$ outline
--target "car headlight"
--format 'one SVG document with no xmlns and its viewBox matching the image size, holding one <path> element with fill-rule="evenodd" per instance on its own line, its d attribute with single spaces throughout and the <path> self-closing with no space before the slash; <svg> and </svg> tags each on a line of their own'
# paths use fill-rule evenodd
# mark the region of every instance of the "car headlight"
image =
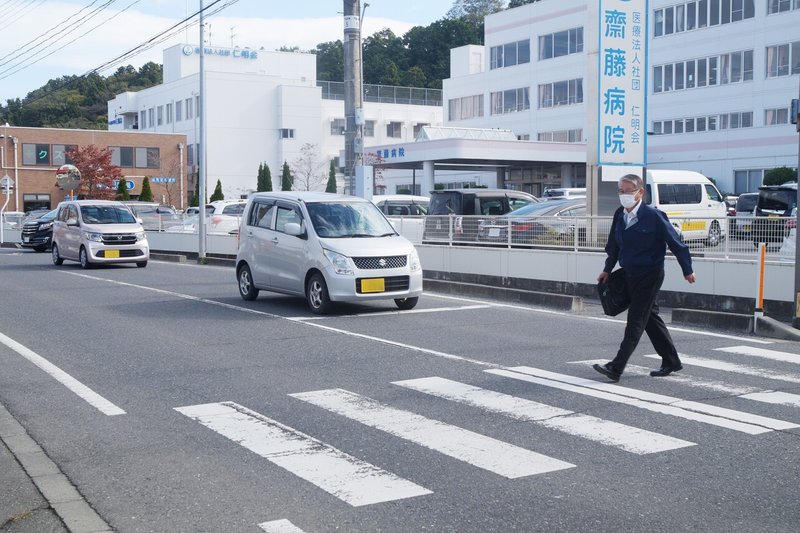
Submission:
<svg viewBox="0 0 800 533">
<path fill-rule="evenodd" d="M 49 223 L 44 223 L 39 226 L 39 230 L 42 230 L 51 228 L 53 224 L 52 222 L 47 222 Z"/>
<path fill-rule="evenodd" d="M 84 232 L 84 238 L 90 241 L 97 242 L 102 242 L 102 235 L 101 233 L 89 232 Z"/>
<path fill-rule="evenodd" d="M 409 256 L 409 266 L 411 272 L 416 272 L 421 270 L 421 265 L 417 251 L 415 248 Z"/>
<path fill-rule="evenodd" d="M 146 239 L 146 233 L 143 231 L 136 233 L 136 237 L 137 241 L 141 241 Z"/>
<path fill-rule="evenodd" d="M 341 254 L 326 249 L 322 249 L 326 257 L 331 263 L 334 268 L 335 273 L 342 275 L 353 275 L 354 271 L 351 265 L 349 258 Z"/>
</svg>

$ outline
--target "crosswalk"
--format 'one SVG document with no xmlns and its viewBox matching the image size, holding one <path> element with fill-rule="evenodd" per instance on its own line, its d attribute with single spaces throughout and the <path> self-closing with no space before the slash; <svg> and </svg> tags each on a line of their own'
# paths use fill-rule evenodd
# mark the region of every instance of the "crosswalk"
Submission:
<svg viewBox="0 0 800 533">
<path fill-rule="evenodd" d="M 663 426 L 655 429 L 589 415 L 505 392 L 529 385 L 531 391 L 547 391 L 550 398 L 588 399 L 664 415 L 694 424 L 755 438 L 766 433 L 797 429 L 800 415 L 787 417 L 787 408 L 800 408 L 800 395 L 779 389 L 800 382 L 800 370 L 790 366 L 800 363 L 800 354 L 745 346 L 714 348 L 713 356 L 680 354 L 686 370 L 663 380 L 635 379 L 646 375 L 648 368 L 630 364 L 621 383 L 608 383 L 592 374 L 589 361 L 571 361 L 571 374 L 526 365 L 483 369 L 482 386 L 437 376 L 418 377 L 385 384 L 392 389 L 413 391 L 432 402 L 440 401 L 489 416 L 496 416 L 522 423 L 520 430 L 530 436 L 529 445 L 512 444 L 489 435 L 386 403 L 354 391 L 337 388 L 292 393 L 288 396 L 341 420 L 355 422 L 396 439 L 417 445 L 485 472 L 511 480 L 579 468 L 586 463 L 583 456 L 563 457 L 564 450 L 536 450 L 540 428 L 637 457 L 708 445 L 701 432 L 688 432 L 697 443 L 663 433 Z M 430 495 L 433 491 L 297 430 L 266 415 L 229 400 L 174 408 L 181 414 L 354 507 Z M 684 388 L 709 390 L 719 394 L 758 403 L 761 412 L 779 405 L 777 417 L 716 405 L 709 401 L 688 400 L 675 395 Z M 276 521 L 260 525 L 266 531 L 290 531 L 292 524 Z M 671 383 L 669 395 L 646 390 L 652 383 Z M 781 371 L 759 366 L 759 362 L 782 367 Z M 642 424 L 652 424 L 652 417 L 644 416 Z M 766 379 L 773 388 L 758 387 Z M 714 374 L 713 380 L 702 374 Z"/>
</svg>

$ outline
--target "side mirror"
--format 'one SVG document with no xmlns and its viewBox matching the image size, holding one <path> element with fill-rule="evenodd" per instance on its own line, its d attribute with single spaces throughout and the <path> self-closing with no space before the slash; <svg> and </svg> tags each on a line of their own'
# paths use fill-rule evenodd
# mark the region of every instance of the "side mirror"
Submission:
<svg viewBox="0 0 800 533">
<path fill-rule="evenodd" d="M 136 222 L 141 225 L 143 224 L 143 219 L 140 217 L 135 217 Z"/>
<path fill-rule="evenodd" d="M 304 233 L 300 224 L 294 222 L 290 222 L 285 224 L 284 229 L 287 234 L 300 237 Z"/>
</svg>

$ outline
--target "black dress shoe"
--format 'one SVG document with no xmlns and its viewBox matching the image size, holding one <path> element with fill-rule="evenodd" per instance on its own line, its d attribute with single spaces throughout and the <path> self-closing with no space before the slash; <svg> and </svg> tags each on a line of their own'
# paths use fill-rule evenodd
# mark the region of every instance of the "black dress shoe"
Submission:
<svg viewBox="0 0 800 533">
<path fill-rule="evenodd" d="M 674 367 L 661 367 L 660 369 L 656 370 L 650 372 L 650 376 L 655 377 L 664 377 L 669 375 L 674 372 L 682 370 L 682 364 Z"/>
<path fill-rule="evenodd" d="M 604 365 L 594 364 L 593 367 L 596 371 L 604 375 L 614 382 L 618 382 L 620 378 L 621 374 L 615 370 L 611 367 L 609 362 Z"/>
</svg>

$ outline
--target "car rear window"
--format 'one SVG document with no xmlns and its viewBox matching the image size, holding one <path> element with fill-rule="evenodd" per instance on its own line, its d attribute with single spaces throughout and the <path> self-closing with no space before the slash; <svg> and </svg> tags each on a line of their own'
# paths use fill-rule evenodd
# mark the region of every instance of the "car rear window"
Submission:
<svg viewBox="0 0 800 533">
<path fill-rule="evenodd" d="M 429 215 L 464 214 L 462 208 L 462 195 L 455 192 L 446 192 L 442 193 L 432 194 L 428 210 Z"/>
<path fill-rule="evenodd" d="M 789 189 L 763 189 L 759 192 L 758 201 L 758 208 L 764 210 L 785 212 L 788 215 L 796 204 L 796 199 L 797 191 Z"/>
<path fill-rule="evenodd" d="M 757 193 L 752 195 L 741 195 L 738 199 L 736 205 L 736 212 L 752 212 L 755 207 L 758 197 Z"/>
</svg>

